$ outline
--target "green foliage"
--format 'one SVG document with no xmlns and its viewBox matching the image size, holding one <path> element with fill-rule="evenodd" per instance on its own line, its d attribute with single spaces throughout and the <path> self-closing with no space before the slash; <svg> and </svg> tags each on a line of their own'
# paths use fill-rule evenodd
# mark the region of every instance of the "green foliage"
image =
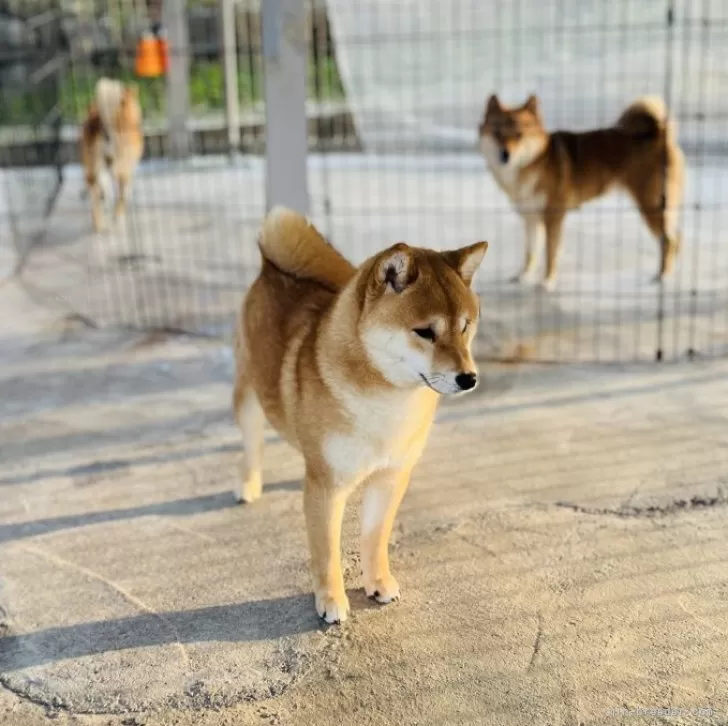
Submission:
<svg viewBox="0 0 728 726">
<path fill-rule="evenodd" d="M 190 102 L 192 115 L 200 115 L 224 110 L 224 76 L 220 61 L 194 61 L 190 70 Z M 81 122 L 92 99 L 95 84 L 103 72 L 90 69 L 69 69 L 61 79 L 59 90 L 61 111 L 66 123 Z M 342 100 L 345 94 L 334 58 L 325 57 L 316 64 L 310 58 L 308 73 L 308 98 L 324 101 Z M 0 125 L 36 124 L 44 114 L 39 110 L 49 105 L 32 92 L 0 95 Z M 122 70 L 114 76 L 127 83 L 135 83 L 139 89 L 140 101 L 146 118 L 152 120 L 163 118 L 165 113 L 165 78 L 148 79 L 138 78 L 129 70 Z M 252 69 L 247 57 L 241 56 L 239 60 L 238 84 L 241 108 L 249 108 L 262 100 L 264 91 L 261 63 L 254 63 Z"/>
<path fill-rule="evenodd" d="M 104 74 L 93 70 L 69 72 L 62 80 L 60 91 L 60 100 L 63 117 L 68 122 L 81 121 L 85 115 L 92 100 L 96 82 Z M 164 78 L 138 78 L 128 71 L 122 71 L 114 76 L 126 83 L 132 83 L 138 86 L 140 101 L 145 114 L 152 118 L 163 115 L 164 106 L 165 84 Z"/>
</svg>

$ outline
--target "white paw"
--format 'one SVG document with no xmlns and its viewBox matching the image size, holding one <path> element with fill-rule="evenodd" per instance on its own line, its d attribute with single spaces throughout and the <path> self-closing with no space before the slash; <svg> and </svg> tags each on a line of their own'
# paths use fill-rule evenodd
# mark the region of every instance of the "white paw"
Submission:
<svg viewBox="0 0 728 726">
<path fill-rule="evenodd" d="M 333 593 L 326 591 L 320 591 L 315 594 L 315 601 L 317 614 L 329 624 L 342 623 L 346 621 L 350 609 L 348 599 L 344 593 Z"/>
<path fill-rule="evenodd" d="M 542 289 L 548 292 L 553 292 L 556 286 L 556 282 L 555 278 L 547 278 L 542 281 L 540 285 Z"/>
<path fill-rule="evenodd" d="M 525 285 L 529 283 L 531 279 L 530 274 L 526 272 L 522 272 L 509 279 L 509 283 L 516 284 Z"/>
<path fill-rule="evenodd" d="M 261 497 L 262 493 L 262 479 L 260 475 L 253 475 L 243 481 L 240 491 L 236 494 L 236 501 L 239 503 L 252 503 Z"/>
<path fill-rule="evenodd" d="M 241 488 L 236 497 L 237 503 L 252 503 L 261 497 L 262 493 L 262 476 L 260 470 L 250 470 L 245 466 L 245 462 L 241 460 L 240 464 L 241 484 Z"/>
<path fill-rule="evenodd" d="M 364 587 L 366 596 L 374 599 L 381 604 L 386 604 L 400 599 L 400 589 L 396 579 L 390 575 L 383 578 L 379 578 L 370 582 L 366 582 Z"/>
</svg>

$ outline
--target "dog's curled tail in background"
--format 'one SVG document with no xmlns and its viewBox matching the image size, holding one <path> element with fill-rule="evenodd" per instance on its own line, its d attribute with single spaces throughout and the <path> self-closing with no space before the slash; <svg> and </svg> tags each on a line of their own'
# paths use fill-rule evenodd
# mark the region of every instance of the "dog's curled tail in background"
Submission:
<svg viewBox="0 0 728 726">
<path fill-rule="evenodd" d="M 628 106 L 618 119 L 616 126 L 636 138 L 647 140 L 656 140 L 663 138 L 670 144 L 674 143 L 675 135 L 675 123 L 669 116 L 664 100 L 657 96 L 645 96 L 638 99 Z"/>
<path fill-rule="evenodd" d="M 266 217 L 259 238 L 259 245 L 263 259 L 282 272 L 296 278 L 314 281 L 336 293 L 354 276 L 355 267 L 336 251 L 305 217 L 289 209 L 282 207 L 274 207 Z"/>
</svg>

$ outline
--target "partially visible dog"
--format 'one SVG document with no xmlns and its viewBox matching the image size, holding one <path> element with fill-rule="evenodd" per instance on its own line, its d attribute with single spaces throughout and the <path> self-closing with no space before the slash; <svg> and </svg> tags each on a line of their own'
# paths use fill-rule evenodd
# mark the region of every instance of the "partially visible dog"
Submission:
<svg viewBox="0 0 728 726">
<path fill-rule="evenodd" d="M 92 206 L 92 217 L 94 229 L 101 232 L 105 225 L 103 186 L 100 179 L 104 166 L 109 170 L 116 186 L 116 200 L 114 214 L 116 219 L 124 214 L 134 174 L 143 152 L 142 116 L 136 87 L 126 86 L 119 81 L 101 77 L 96 85 L 94 100 L 90 106 L 81 134 L 81 158 Z"/>
<path fill-rule="evenodd" d="M 261 496 L 263 432 L 265 419 L 305 457 L 304 502 L 317 614 L 330 623 L 346 620 L 349 607 L 341 569 L 340 538 L 345 501 L 356 485 L 364 484 L 361 514 L 361 561 L 365 592 L 382 604 L 398 599 L 401 592 L 388 564 L 388 540 L 412 471 L 424 448 L 440 395 L 461 393 L 475 388 L 478 374 L 470 350 L 479 314 L 478 299 L 469 286 L 488 246 L 485 242 L 443 253 L 396 243 L 354 269 L 300 214 L 278 207 L 266 217 L 259 240 L 263 268 L 244 300 L 236 333 L 234 411 L 245 441 L 241 501 L 252 502 Z"/>
<path fill-rule="evenodd" d="M 583 132 L 558 131 L 550 133 L 544 128 L 536 97 L 532 96 L 520 107 L 505 107 L 493 94 L 487 102 L 484 117 L 479 129 L 480 147 L 496 180 L 524 220 L 526 237 L 526 255 L 523 270 L 513 281 L 526 281 L 537 266 L 539 249 L 545 236 L 547 253 L 544 285 L 548 290 L 555 286 L 563 223 L 567 211 L 604 194 L 614 187 L 620 187 L 630 194 L 648 227 L 660 242 L 660 264 L 655 280 L 663 281 L 672 271 L 679 246 L 677 211 L 683 195 L 684 156 L 676 141 L 673 125 L 661 99 L 647 96 L 631 104 L 612 127 Z"/>
</svg>

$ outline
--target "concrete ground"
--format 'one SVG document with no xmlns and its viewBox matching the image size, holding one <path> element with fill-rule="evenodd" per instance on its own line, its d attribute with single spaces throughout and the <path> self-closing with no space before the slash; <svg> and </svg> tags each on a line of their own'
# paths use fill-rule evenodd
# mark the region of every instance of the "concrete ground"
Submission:
<svg viewBox="0 0 728 726">
<path fill-rule="evenodd" d="M 728 493 L 728 361 L 636 366 L 484 366 L 485 384 L 472 397 L 444 406 L 397 520 L 392 565 L 404 590 L 401 603 L 379 608 L 360 591 L 354 506 L 346 521 L 344 550 L 353 616 L 343 627 L 326 627 L 315 617 L 309 583 L 300 487 L 301 460 L 272 434 L 266 453 L 266 492 L 256 505 L 234 505 L 240 442 L 229 411 L 232 360 L 227 347 L 197 339 L 83 330 L 31 304 L 15 283 L 0 286 L 3 316 L 0 350 L 0 713 L 1 725 L 156 726 L 430 724 L 726 724 L 728 716 Z"/>
</svg>

